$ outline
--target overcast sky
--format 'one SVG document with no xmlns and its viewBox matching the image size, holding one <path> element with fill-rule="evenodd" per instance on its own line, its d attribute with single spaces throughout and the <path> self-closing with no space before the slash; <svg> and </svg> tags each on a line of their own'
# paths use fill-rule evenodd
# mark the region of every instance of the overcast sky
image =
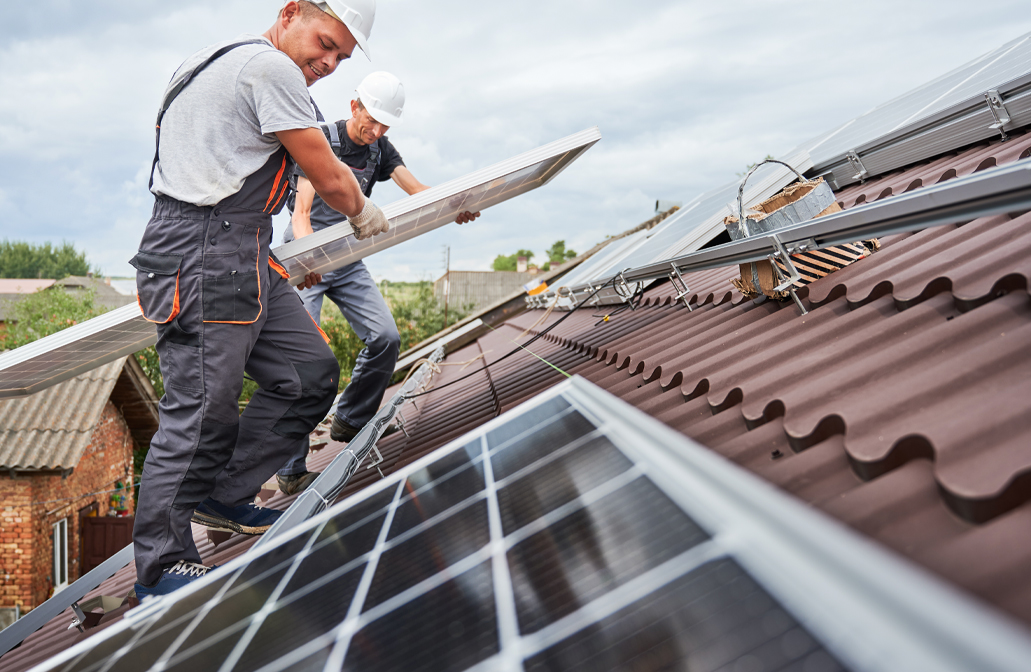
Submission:
<svg viewBox="0 0 1031 672">
<path fill-rule="evenodd" d="M 736 171 L 768 154 L 777 155 L 1031 30 L 1027 0 L 910 0 L 802 3 L 783 0 L 661 1 L 557 0 L 504 3 L 476 0 L 380 0 L 371 41 L 373 63 L 358 55 L 311 89 L 326 117 L 345 118 L 355 85 L 371 70 L 389 70 L 401 78 L 408 93 L 404 121 L 388 133 L 415 176 L 433 185 L 597 124 L 604 138 L 548 186 L 491 209 L 472 225 L 450 225 L 366 260 L 375 276 L 399 280 L 433 279 L 442 272 L 442 246 L 451 245 L 452 269 L 486 270 L 495 255 L 526 247 L 541 253 L 559 237 L 578 252 L 651 216 L 655 199 L 685 200 L 733 179 Z M 199 47 L 246 32 L 261 33 L 271 25 L 282 0 L 37 0 L 33 3 L 5 1 L 0 8 L 0 237 L 37 242 L 71 240 L 108 274 L 126 276 L 153 202 L 146 186 L 153 149 L 153 123 L 160 94 L 177 65 Z M 372 199 L 383 206 L 404 196 L 392 183 L 380 183 Z M 287 219 L 277 218 L 277 243 Z"/>
</svg>

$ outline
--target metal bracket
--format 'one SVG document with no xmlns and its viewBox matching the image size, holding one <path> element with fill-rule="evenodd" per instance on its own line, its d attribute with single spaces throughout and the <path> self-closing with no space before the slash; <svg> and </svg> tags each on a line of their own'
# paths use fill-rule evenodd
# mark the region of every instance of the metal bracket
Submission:
<svg viewBox="0 0 1031 672">
<path fill-rule="evenodd" d="M 386 478 L 379 466 L 385 461 L 377 446 L 374 442 L 371 450 L 375 455 L 375 459 L 370 460 L 370 461 L 366 468 L 367 470 L 375 467 L 382 478 Z"/>
<path fill-rule="evenodd" d="M 404 417 L 399 407 L 396 414 L 396 421 L 400 430 L 405 434 L 406 438 L 410 438 L 410 434 L 406 431 L 406 422 Z"/>
<path fill-rule="evenodd" d="M 618 282 L 614 284 L 613 289 L 623 302 L 629 304 L 631 310 L 636 310 L 636 309 L 632 301 L 635 291 L 631 289 L 628 282 L 624 276 L 624 271 L 620 271 L 618 275 Z"/>
<path fill-rule="evenodd" d="M 1011 116 L 1006 108 L 1001 95 L 997 89 L 989 89 L 984 95 L 991 113 L 996 122 L 988 127 L 1000 132 L 1003 143 L 1008 140 L 1008 136 L 1003 127 L 1007 124 L 1011 122 Z"/>
<path fill-rule="evenodd" d="M 671 262 L 672 271 L 668 274 L 671 284 L 677 293 L 674 299 L 674 304 L 678 301 L 682 300 L 689 311 L 693 311 L 686 297 L 688 296 L 690 291 L 679 270 L 674 263 Z"/>
<path fill-rule="evenodd" d="M 69 625 L 67 629 L 77 628 L 81 634 L 84 630 L 83 624 L 85 623 L 86 617 L 77 600 L 71 604 L 70 607 L 74 614 L 71 624 Z"/>
<path fill-rule="evenodd" d="M 864 181 L 869 174 L 858 154 L 853 150 L 849 150 L 846 155 L 846 158 L 851 166 L 856 172 L 852 179 Z"/>
<path fill-rule="evenodd" d="M 801 277 L 791 259 L 790 254 L 777 235 L 773 234 L 769 237 L 774 247 L 774 252 L 767 257 L 780 284 L 775 287 L 773 291 L 788 291 L 792 299 L 803 315 L 807 314 L 808 312 L 797 296 L 793 286 Z M 776 262 L 778 258 L 782 261 L 789 275 L 785 276 L 780 267 Z M 801 244 L 799 248 L 807 246 Z"/>
</svg>

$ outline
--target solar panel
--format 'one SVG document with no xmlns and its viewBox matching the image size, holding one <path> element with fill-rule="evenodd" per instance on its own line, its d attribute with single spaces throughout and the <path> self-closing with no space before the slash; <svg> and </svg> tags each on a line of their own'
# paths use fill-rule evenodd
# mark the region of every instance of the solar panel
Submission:
<svg viewBox="0 0 1031 672">
<path fill-rule="evenodd" d="M 284 535 L 169 596 L 145 604 L 46 664 L 45 669 L 86 672 L 127 669 L 324 670 L 662 670 L 1021 669 L 1031 648 L 1026 634 L 946 589 L 903 562 L 579 378 L 574 378 L 405 468 Z"/>
<path fill-rule="evenodd" d="M 348 226 L 334 226 L 290 242 L 274 250 L 292 276 L 301 276 L 311 272 L 326 273 L 450 223 L 462 212 L 482 210 L 546 184 L 601 138 L 600 131 L 595 127 L 578 133 L 398 201 L 383 208 L 384 213 L 392 223 L 389 232 L 364 240 L 356 239 Z"/>
<path fill-rule="evenodd" d="M 581 270 L 574 270 L 563 284 L 578 293 L 588 293 L 622 271 L 665 259 L 671 259 L 683 254 L 700 249 L 724 230 L 723 218 L 735 211 L 739 181 L 734 181 L 702 195 L 650 231 L 643 231 L 636 235 L 644 237 L 626 245 L 606 257 Z M 779 164 L 766 164 L 758 169 L 747 184 L 744 196 L 746 207 L 764 200 L 797 179 L 794 173 Z M 807 151 L 797 150 L 783 159 L 801 172 L 813 167 Z M 609 288 L 595 296 L 599 303 L 606 303 L 622 300 Z"/>
<path fill-rule="evenodd" d="M 388 232 L 363 241 L 356 240 L 349 226 L 334 226 L 275 249 L 277 255 L 292 276 L 298 277 L 310 272 L 328 272 L 452 222 L 460 212 L 482 210 L 546 184 L 601 138 L 596 126 L 388 205 L 382 209 L 392 224 Z M 137 306 L 131 304 L 12 351 L 0 354 L 0 398 L 28 395 L 118 358 L 152 345 L 157 340 L 154 327 L 143 319 Z"/>
</svg>

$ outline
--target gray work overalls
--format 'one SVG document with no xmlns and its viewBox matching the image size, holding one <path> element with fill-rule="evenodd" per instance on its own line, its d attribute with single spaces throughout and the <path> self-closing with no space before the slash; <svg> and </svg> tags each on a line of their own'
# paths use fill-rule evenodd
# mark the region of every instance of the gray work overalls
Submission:
<svg viewBox="0 0 1031 672">
<path fill-rule="evenodd" d="M 390 311 L 363 261 L 358 261 L 323 275 L 320 283 L 310 288 L 297 290 L 305 307 L 315 320 L 319 323 L 324 296 L 328 296 L 338 307 L 365 347 L 357 356 L 350 380 L 338 403 L 336 414 L 341 421 L 359 429 L 370 420 L 378 409 L 393 372 L 400 349 L 400 336 Z M 350 167 L 365 196 L 370 196 L 376 172 L 382 158 L 380 143 L 372 143 L 366 165 L 362 168 Z M 346 217 L 326 204 L 321 198 L 316 197 L 312 205 L 310 219 L 313 232 L 346 222 Z M 294 456 L 278 472 L 282 477 L 305 473 L 309 444 L 305 440 L 298 442 Z M 340 158 L 342 145 L 337 126 L 334 122 L 322 126 L 336 155 Z M 292 227 L 287 227 L 283 242 L 293 240 Z M 291 193 L 288 208 L 294 210 L 294 199 Z"/>
<path fill-rule="evenodd" d="M 166 391 L 159 404 L 159 424 L 145 462 L 133 533 L 138 582 L 147 585 L 159 579 L 162 567 L 181 559 L 200 563 L 189 520 L 198 503 L 209 497 L 232 508 L 252 501 L 263 483 L 288 459 L 298 440 L 307 436 L 328 411 L 337 388 L 339 369 L 336 359 L 269 250 L 272 234 L 272 215 L 280 212 L 286 199 L 292 162 L 282 147 L 259 170 L 247 178 L 239 191 L 213 206 L 198 206 L 158 195 L 137 255 L 130 262 L 137 270 L 138 301 L 144 317 L 157 325 L 157 348 Z M 245 371 L 261 386 L 241 415 L 237 404 Z M 166 96 L 161 114 L 191 78 L 237 43 L 215 53 Z"/>
</svg>

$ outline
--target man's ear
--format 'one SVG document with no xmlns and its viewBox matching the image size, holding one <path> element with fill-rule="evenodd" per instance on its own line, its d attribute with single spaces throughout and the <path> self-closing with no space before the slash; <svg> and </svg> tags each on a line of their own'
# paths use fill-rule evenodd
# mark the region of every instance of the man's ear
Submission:
<svg viewBox="0 0 1031 672">
<path fill-rule="evenodd" d="M 355 99 L 353 99 L 350 104 L 351 113 L 353 118 L 357 117 L 359 109 L 358 106 L 358 101 Z"/>
<path fill-rule="evenodd" d="M 282 9 L 280 15 L 280 22 L 283 28 L 285 28 L 291 23 L 299 19 L 301 15 L 300 5 L 295 1 L 290 1 Z"/>
</svg>

